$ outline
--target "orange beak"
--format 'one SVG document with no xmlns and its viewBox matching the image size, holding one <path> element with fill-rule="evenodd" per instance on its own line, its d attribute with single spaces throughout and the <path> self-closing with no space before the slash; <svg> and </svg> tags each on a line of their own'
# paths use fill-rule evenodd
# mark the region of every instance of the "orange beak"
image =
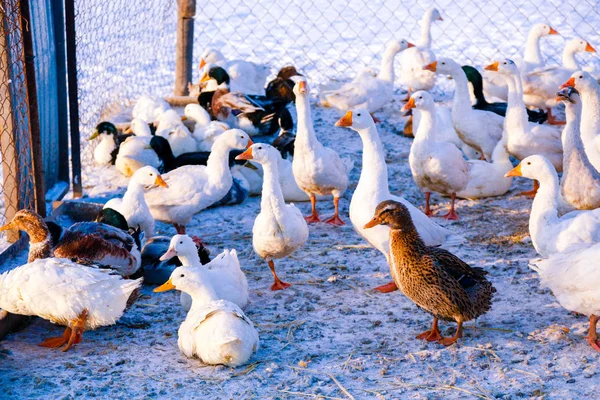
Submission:
<svg viewBox="0 0 600 400">
<path fill-rule="evenodd" d="M 209 73 L 204 73 L 200 81 L 200 83 L 202 83 L 206 82 L 210 80 L 210 78 L 208 74 Z"/>
<path fill-rule="evenodd" d="M 553 34 L 557 35 L 559 34 L 554 28 L 550 27 L 550 29 L 549 34 Z"/>
<path fill-rule="evenodd" d="M 246 147 L 247 149 L 251 147 L 249 146 L 252 146 L 254 143 L 249 137 L 248 139 L 248 143 Z"/>
<path fill-rule="evenodd" d="M 252 148 L 249 148 L 244 152 L 235 157 L 236 160 L 252 160 L 253 158 Z"/>
<path fill-rule="evenodd" d="M 373 217 L 373 219 L 371 220 L 366 224 L 364 226 L 365 229 L 368 229 L 381 224 L 381 220 L 380 222 L 377 217 Z"/>
<path fill-rule="evenodd" d="M 514 168 L 505 174 L 505 177 L 517 177 L 522 176 L 521 167 L 521 163 Z"/>
<path fill-rule="evenodd" d="M 596 51 L 589 43 L 589 41 L 586 45 L 585 51 L 588 52 L 596 52 Z"/>
<path fill-rule="evenodd" d="M 129 134 L 133 132 L 131 126 L 130 126 L 124 130 L 125 135 L 126 134 Z"/>
<path fill-rule="evenodd" d="M 484 69 L 490 71 L 498 71 L 499 62 L 497 61 L 492 64 L 485 66 Z"/>
<path fill-rule="evenodd" d="M 167 188 L 169 187 L 167 183 L 166 183 L 162 177 L 163 176 L 158 175 L 155 181 L 155 185 L 161 186 L 162 187 Z"/>
<path fill-rule="evenodd" d="M 307 93 L 306 82 L 304 81 L 300 81 L 298 84 L 299 91 L 301 94 L 305 94 Z"/>
<path fill-rule="evenodd" d="M 409 42 L 407 42 L 407 48 L 415 47 L 415 45 Z"/>
<path fill-rule="evenodd" d="M 181 121 L 185 121 L 189 118 L 188 117 L 184 115 L 184 116 L 181 117 Z"/>
<path fill-rule="evenodd" d="M 173 284 L 171 280 L 170 278 L 167 282 L 160 286 L 154 289 L 154 292 L 163 292 L 172 290 L 177 288 L 173 285 Z"/>
<path fill-rule="evenodd" d="M 432 72 L 436 72 L 437 70 L 437 61 L 435 61 L 422 67 L 423 70 L 427 70 Z"/>
<path fill-rule="evenodd" d="M 575 80 L 572 76 L 568 81 L 561 85 L 559 88 L 562 89 L 566 87 L 575 87 Z"/>
<path fill-rule="evenodd" d="M 335 126 L 342 127 L 351 127 L 353 122 L 352 119 L 352 111 L 347 111 L 347 113 L 335 123 Z"/>
<path fill-rule="evenodd" d="M 438 19 L 440 21 L 444 21 L 444 20 L 441 15 Z"/>
<path fill-rule="evenodd" d="M 199 65 L 199 69 L 201 69 L 206 65 L 206 61 L 202 58 Z"/>
<path fill-rule="evenodd" d="M 401 110 L 402 112 L 406 112 L 416 107 L 415 102 L 413 97 L 411 97 L 407 103 L 403 106 Z"/>
</svg>

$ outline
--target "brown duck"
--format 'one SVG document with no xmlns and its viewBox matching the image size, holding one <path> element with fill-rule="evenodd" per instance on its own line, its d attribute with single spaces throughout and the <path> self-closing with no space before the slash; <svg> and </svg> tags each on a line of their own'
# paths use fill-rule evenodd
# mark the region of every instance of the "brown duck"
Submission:
<svg viewBox="0 0 600 400">
<path fill-rule="evenodd" d="M 391 274 L 398 288 L 418 306 L 434 316 L 432 328 L 420 334 L 415 338 L 430 341 L 436 341 L 447 346 L 456 342 L 462 335 L 462 323 L 474 319 L 490 310 L 492 296 L 496 290 L 485 276 L 487 272 L 481 268 L 471 267 L 456 256 L 444 249 L 425 245 L 415 228 L 408 209 L 401 203 L 388 199 L 377 206 L 373 219 L 365 225 L 365 229 L 380 225 L 387 225 L 390 229 L 390 266 Z M 458 322 L 455 336 L 445 338 L 441 336 L 438 327 L 438 319 Z"/>
</svg>

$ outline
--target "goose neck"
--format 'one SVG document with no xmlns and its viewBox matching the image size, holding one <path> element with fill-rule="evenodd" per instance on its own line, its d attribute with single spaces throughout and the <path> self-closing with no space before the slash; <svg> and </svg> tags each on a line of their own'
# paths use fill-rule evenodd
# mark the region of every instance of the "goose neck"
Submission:
<svg viewBox="0 0 600 400">
<path fill-rule="evenodd" d="M 380 80 L 388 82 L 394 82 L 395 77 L 394 74 L 394 60 L 396 53 L 388 49 L 385 52 L 382 58 L 379 77 Z"/>
<path fill-rule="evenodd" d="M 523 91 L 520 77 L 516 75 L 505 75 L 508 88 L 508 93 L 506 119 L 512 129 L 507 129 L 507 133 L 516 133 L 515 128 L 523 132 L 528 122 L 528 118 L 524 102 L 523 101 Z"/>
<path fill-rule="evenodd" d="M 218 297 L 214 289 L 210 283 L 210 279 L 206 278 L 208 279 L 203 280 L 203 284 L 185 289 L 192 299 L 192 305 L 190 311 L 200 308 L 213 301 L 218 300 Z"/>
<path fill-rule="evenodd" d="M 313 124 L 310 106 L 310 102 L 307 95 L 296 96 L 296 106 L 298 118 L 295 145 L 298 145 L 306 147 L 311 147 L 317 144 L 318 142 L 314 129 Z"/>
<path fill-rule="evenodd" d="M 526 46 L 524 56 L 524 61 L 528 63 L 539 65 L 543 62 L 539 43 L 541 36 L 537 31 L 534 30 L 529 33 L 526 43 Z"/>
<path fill-rule="evenodd" d="M 430 48 L 432 40 L 431 34 L 432 18 L 429 13 L 424 16 L 421 25 L 421 34 L 418 45 L 420 47 L 426 48 Z"/>
<path fill-rule="evenodd" d="M 553 167 L 549 164 L 542 172 L 538 178 L 540 186 L 533 201 L 530 218 L 530 230 L 540 229 L 542 230 L 549 227 L 552 223 L 558 219 L 558 207 L 559 185 L 557 173 L 552 171 Z"/>
<path fill-rule="evenodd" d="M 261 209 L 265 209 L 269 208 L 274 212 L 283 208 L 285 204 L 282 191 L 279 180 L 279 172 L 276 162 L 270 161 L 262 165 L 264 174 L 263 175 L 263 185 L 261 201 Z"/>
<path fill-rule="evenodd" d="M 358 130 L 363 144 L 362 163 L 362 168 L 357 189 L 366 187 L 369 188 L 376 187 L 389 193 L 388 182 L 388 175 L 387 166 L 385 162 L 385 152 L 381 141 L 375 126 L 364 129 Z"/>
<path fill-rule="evenodd" d="M 213 183 L 221 182 L 225 179 L 232 180 L 231 173 L 229 167 L 229 153 L 231 149 L 228 145 L 216 141 L 213 145 L 211 152 L 208 158 L 206 168 L 209 181 Z"/>
<path fill-rule="evenodd" d="M 177 256 L 181 263 L 183 267 L 189 267 L 200 266 L 201 264 L 199 256 L 197 252 L 198 251 L 191 251 L 188 253 L 178 253 Z"/>
<path fill-rule="evenodd" d="M 582 69 L 579 63 L 575 57 L 575 53 L 574 49 L 573 49 L 568 46 L 566 46 L 564 50 L 562 55 L 562 59 L 563 67 L 569 70 L 574 71 Z"/>
<path fill-rule="evenodd" d="M 415 137 L 415 141 L 430 141 L 436 139 L 434 138 L 436 127 L 436 121 L 435 110 L 429 109 L 419 109 L 420 119 L 418 128 Z"/>
<path fill-rule="evenodd" d="M 462 69 L 459 66 L 453 70 L 451 74 L 452 77 L 455 82 L 455 87 L 454 100 L 452 106 L 453 110 L 459 110 L 463 112 L 467 112 L 473 109 L 472 108 L 468 86 L 468 81 L 466 75 Z"/>
</svg>

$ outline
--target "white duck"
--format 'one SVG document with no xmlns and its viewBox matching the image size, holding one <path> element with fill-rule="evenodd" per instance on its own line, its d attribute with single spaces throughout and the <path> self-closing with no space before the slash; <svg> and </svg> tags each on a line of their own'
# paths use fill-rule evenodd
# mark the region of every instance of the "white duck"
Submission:
<svg viewBox="0 0 600 400">
<path fill-rule="evenodd" d="M 444 74 L 451 75 L 455 83 L 455 91 L 452 106 L 452 121 L 455 129 L 460 139 L 484 156 L 486 160 L 491 160 L 492 153 L 502 135 L 504 127 L 504 117 L 490 111 L 478 110 L 473 109 L 471 103 L 467 78 L 465 73 L 459 64 L 450 59 L 444 58 L 439 59 L 423 67 L 423 68 L 439 74 Z"/>
<path fill-rule="evenodd" d="M 550 162 L 544 156 L 534 155 L 523 159 L 519 165 L 507 173 L 507 176 L 522 176 L 539 181 L 539 188 L 533 201 L 529 223 L 529 229 L 533 245 L 538 253 L 543 257 L 547 257 L 555 253 L 567 251 L 581 245 L 590 245 L 600 242 L 600 209 L 585 211 L 572 211 L 558 217 L 559 193 L 558 175 Z"/>
<path fill-rule="evenodd" d="M 152 96 L 144 94 L 137 101 L 133 108 L 132 113 L 133 119 L 138 118 L 142 120 L 146 123 L 154 122 L 156 115 L 171 108 L 168 102 L 161 98 L 156 96 Z"/>
<path fill-rule="evenodd" d="M 512 177 L 505 176 L 513 167 L 508 153 L 506 149 L 506 134 L 497 144 L 492 155 L 491 162 L 480 160 L 467 160 L 467 165 L 470 172 L 470 178 L 466 187 L 462 190 L 456 193 L 456 197 L 468 199 L 475 199 L 498 196 L 505 194 L 510 189 L 512 182 Z"/>
<path fill-rule="evenodd" d="M 546 259 L 532 261 L 529 266 L 538 272 L 541 286 L 550 288 L 561 305 L 568 310 L 589 316 L 589 329 L 587 340 L 590 346 L 600 353 L 600 345 L 596 329 L 600 314 L 600 270 L 597 266 L 597 262 L 600 258 L 600 245 L 597 244 L 591 247 L 575 249 L 570 252 L 555 254 Z"/>
<path fill-rule="evenodd" d="M 577 90 L 572 87 L 566 87 L 557 92 L 557 100 L 559 99 L 565 104 L 566 124 L 562 134 L 562 144 L 564 153 L 563 160 L 563 173 L 560 181 L 562 198 L 576 209 L 585 210 L 592 210 L 600 207 L 600 174 L 590 162 L 585 150 L 581 137 L 580 130 L 582 107 L 582 102 Z"/>
<path fill-rule="evenodd" d="M 544 67 L 544 60 L 541 53 L 540 44 L 540 39 L 548 35 L 558 34 L 558 32 L 547 24 L 540 23 L 533 26 L 530 30 L 528 36 L 524 53 L 524 57 L 519 67 L 520 71 L 524 74 L 528 73 L 534 69 Z M 484 72 L 483 77 L 483 89 L 486 97 L 493 97 L 507 101 L 508 97 L 508 89 L 506 81 L 496 75 Z"/>
<path fill-rule="evenodd" d="M 0 308 L 13 314 L 38 316 L 55 324 L 66 325 L 66 329 L 61 337 L 50 338 L 41 343 L 42 347 L 59 348 L 66 344 L 62 351 L 67 351 L 72 345 L 81 342 L 83 330 L 92 330 L 102 326 L 112 325 L 123 315 L 124 311 L 137 297 L 143 279 L 126 280 L 109 269 L 104 269 L 78 264 L 64 258 L 46 258 L 36 260 L 6 272 L 0 276 Z"/>
<path fill-rule="evenodd" d="M 259 143 L 253 145 L 243 153 L 236 157 L 236 159 L 253 160 L 261 164 L 264 172 L 263 187 L 261 201 L 261 210 L 256 218 L 252 229 L 254 250 L 260 257 L 266 260 L 273 275 L 274 281 L 270 290 L 283 290 L 291 285 L 280 280 L 276 274 L 273 260 L 288 256 L 304 245 L 308 238 L 308 227 L 300 211 L 292 204 L 285 204 L 279 181 L 278 162 L 278 150 L 267 144 Z"/>
<path fill-rule="evenodd" d="M 151 130 L 147 122 L 141 118 L 137 117 L 132 119 L 130 125 L 125 131 L 125 133 L 132 133 L 136 135 L 134 136 L 141 137 L 152 137 Z"/>
<path fill-rule="evenodd" d="M 552 124 L 564 124 L 564 121 L 557 121 L 552 115 L 551 109 L 559 104 L 555 95 L 558 86 L 565 82 L 576 71 L 581 70 L 581 65 L 575 58 L 575 54 L 579 52 L 595 52 L 592 46 L 587 42 L 579 38 L 574 38 L 566 43 L 563 53 L 563 63 L 562 67 L 554 67 L 538 69 L 532 71 L 522 77 L 524 94 L 523 99 L 525 105 L 542 109 L 547 109 L 548 113 L 548 122 Z"/>
<path fill-rule="evenodd" d="M 147 166 L 137 170 L 130 179 L 126 192 L 121 198 L 114 198 L 110 200 L 104 205 L 103 209 L 110 208 L 116 210 L 126 219 L 129 227 L 139 228 L 144 232 L 145 238 L 150 239 L 154 234 L 155 221 L 151 214 L 144 197 L 145 186 L 150 185 L 156 185 L 168 188 L 168 186 L 159 173 L 154 167 Z"/>
<path fill-rule="evenodd" d="M 131 176 L 139 169 L 148 165 L 157 168 L 161 165 L 161 161 L 157 154 L 149 145 L 151 137 L 145 137 L 131 136 L 121 143 L 115 162 L 115 166 L 117 170 L 127 177 Z"/>
<path fill-rule="evenodd" d="M 178 125 L 170 129 L 166 137 L 168 141 L 174 156 L 177 157 L 182 154 L 197 151 L 198 143 L 187 128 L 183 125 Z"/>
<path fill-rule="evenodd" d="M 159 258 L 161 262 L 177 256 L 184 267 L 195 268 L 201 268 L 206 270 L 206 276 L 209 280 L 218 298 L 226 300 L 235 304 L 241 308 L 245 308 L 248 302 L 248 285 L 246 277 L 241 269 L 236 250 L 225 250 L 207 264 L 202 265 L 198 254 L 198 250 L 192 238 L 186 235 L 174 235 L 171 240 L 167 252 Z M 185 311 L 189 311 L 192 304 L 192 300 L 189 294 L 183 292 L 181 295 L 181 302 Z"/>
<path fill-rule="evenodd" d="M 350 108 L 359 107 L 367 108 L 371 113 L 376 111 L 391 101 L 393 95 L 394 73 L 394 59 L 397 54 L 413 46 L 405 40 L 394 40 L 387 45 L 381 61 L 381 67 L 377 77 L 370 77 L 367 72 L 359 79 L 354 80 L 333 91 L 329 91 L 322 94 L 322 105 L 329 106 L 342 110 L 346 110 Z"/>
<path fill-rule="evenodd" d="M 436 59 L 435 54 L 430 50 L 431 46 L 431 26 L 434 21 L 444 21 L 437 8 L 429 8 L 425 13 L 421 22 L 421 37 L 416 47 L 407 50 L 402 53 L 400 61 L 401 67 L 401 78 L 403 82 L 408 88 L 407 100 L 413 91 L 422 90 L 430 90 L 435 85 L 436 77 L 431 71 L 423 70 L 423 66 L 431 63 Z"/>
<path fill-rule="evenodd" d="M 414 181 L 421 190 L 425 192 L 426 200 L 425 215 L 432 215 L 429 202 L 431 192 L 437 192 L 441 194 L 451 196 L 451 207 L 449 212 L 442 217 L 449 220 L 459 220 L 454 208 L 456 193 L 464 189 L 468 183 L 470 178 L 469 169 L 463 157 L 462 153 L 453 143 L 441 140 L 437 137 L 435 104 L 430 94 L 424 91 L 416 91 L 402 109 L 403 113 L 416 107 L 420 112 L 421 120 L 410 150 L 409 161 Z"/>
<path fill-rule="evenodd" d="M 210 206 L 224 197 L 232 186 L 232 176 L 229 167 L 229 152 L 234 149 L 242 150 L 253 143 L 246 133 L 238 129 L 231 129 L 219 136 L 213 145 L 206 166 L 198 165 L 190 165 L 181 167 L 162 175 L 169 188 L 153 187 L 147 190 L 145 197 L 153 217 L 157 220 L 173 224 L 179 234 L 185 234 L 185 227 L 195 214 Z"/>
<path fill-rule="evenodd" d="M 182 116 L 180 116 L 178 112 L 172 109 L 168 109 L 161 113 L 157 116 L 155 121 L 156 129 L 156 135 L 161 136 L 168 139 L 169 132 L 171 132 L 174 128 L 179 126 L 183 126 Z"/>
<path fill-rule="evenodd" d="M 264 95 L 266 80 L 270 72 L 270 68 L 268 66 L 242 60 L 226 60 L 222 53 L 218 50 L 214 48 L 208 48 L 202 53 L 199 69 L 205 72 L 207 71 L 206 67 L 212 64 L 222 67 L 226 70 L 231 79 L 230 88 L 232 92 L 241 92 L 245 94 L 251 94 Z"/>
<path fill-rule="evenodd" d="M 298 123 L 294 148 L 294 156 L 292 164 L 294 177 L 300 188 L 307 193 L 311 200 L 312 210 L 311 216 L 306 217 L 307 222 L 320 222 L 316 207 L 316 195 L 333 195 L 335 211 L 333 216 L 324 222 L 334 225 L 345 225 L 339 217 L 339 199 L 348 186 L 348 173 L 351 168 L 345 164 L 335 151 L 322 145 L 317 139 L 312 120 L 308 90 L 306 80 L 298 79 L 293 89 L 296 96 L 296 106 L 298 114 Z"/>
<path fill-rule="evenodd" d="M 600 171 L 600 83 L 586 71 L 578 71 L 571 75 L 570 79 L 560 87 L 575 87 L 580 94 L 582 102 L 582 109 L 580 131 L 581 129 L 581 136 L 587 156 L 596 170 Z"/>
<path fill-rule="evenodd" d="M 171 277 L 165 284 L 156 288 L 154 292 L 161 292 L 175 289 L 188 293 L 192 299 L 192 306 L 185 319 L 178 330 L 178 344 L 182 353 L 188 358 L 199 357 L 204 363 L 214 365 L 221 364 L 232 367 L 239 366 L 247 362 L 253 353 L 258 349 L 259 343 L 258 333 L 252 322 L 237 305 L 226 300 L 220 300 L 217 296 L 205 269 L 197 268 L 178 267 L 172 272 Z"/>
<path fill-rule="evenodd" d="M 192 135 L 197 142 L 197 151 L 210 151 L 215 138 L 230 128 L 226 123 L 219 121 L 212 121 L 210 115 L 203 107 L 198 104 L 193 103 L 187 105 L 184 109 L 184 115 L 183 120 L 188 119 L 194 121 L 194 128 Z"/>
</svg>

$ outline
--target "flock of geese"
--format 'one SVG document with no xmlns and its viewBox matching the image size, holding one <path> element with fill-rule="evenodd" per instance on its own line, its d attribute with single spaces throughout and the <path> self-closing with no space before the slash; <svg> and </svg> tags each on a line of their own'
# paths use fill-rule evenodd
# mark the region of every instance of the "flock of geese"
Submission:
<svg viewBox="0 0 600 400">
<path fill-rule="evenodd" d="M 31 237 L 28 263 L 0 275 L 0 306 L 4 313 L 37 316 L 67 327 L 62 336 L 45 340 L 41 345 L 66 350 L 81 341 L 83 331 L 114 324 L 137 297 L 142 282 L 159 285 L 154 292 L 178 289 L 187 316 L 179 328 L 179 347 L 183 354 L 210 364 L 243 365 L 258 348 L 259 336 L 252 322 L 242 311 L 248 304 L 248 284 L 235 250 L 226 250 L 212 260 L 201 239 L 186 234 L 186 227 L 194 216 L 211 206 L 241 203 L 248 195 L 261 194 L 260 210 L 252 228 L 252 245 L 257 255 L 265 260 L 273 276 L 272 290 L 282 290 L 291 286 L 276 274 L 275 261 L 293 254 L 307 242 L 310 224 L 321 222 L 317 202 L 332 201 L 335 213 L 324 221 L 334 230 L 345 222 L 338 205 L 348 186 L 353 162 L 318 141 L 330 127 L 315 130 L 308 81 L 292 66 L 285 67 L 266 85 L 268 67 L 241 60 L 227 60 L 217 49 L 208 49 L 202 54 L 200 84 L 192 86 L 198 101 L 185 106 L 183 114 L 158 97 L 143 95 L 132 108 L 132 120 L 125 127 L 103 120 L 90 139 L 98 141 L 93 154 L 98 165 L 113 165 L 130 179 L 124 196 L 109 200 L 95 222 L 79 222 L 67 228 L 45 221 L 32 211 L 21 210 L 0 230 L 20 229 Z M 529 227 L 532 243 L 542 259 L 531 262 L 543 285 L 549 287 L 564 308 L 589 316 L 590 328 L 587 341 L 600 352 L 596 329 L 600 307 L 600 271 L 594 264 L 600 252 L 600 91 L 598 81 L 580 67 L 575 53 L 595 50 L 584 40 L 574 39 L 566 43 L 562 66 L 546 66 L 540 51 L 540 39 L 558 32 L 543 23 L 532 27 L 521 63 L 501 58 L 480 71 L 432 53 L 430 24 L 443 18 L 433 7 L 425 13 L 421 40 L 415 46 L 406 40 L 392 41 L 383 53 L 380 70 L 364 69 L 350 83 L 318 92 L 320 104 L 346 112 L 335 125 L 356 131 L 362 141 L 362 171 L 350 203 L 349 218 L 357 233 L 386 257 L 394 281 L 376 288 L 380 292 L 399 290 L 434 318 L 432 327 L 416 338 L 450 345 L 462 337 L 462 324 L 490 311 L 495 290 L 484 269 L 471 266 L 441 247 L 453 232 L 434 223 L 429 201 L 431 192 L 450 197 L 450 208 L 443 218 L 458 220 L 454 199 L 502 196 L 510 189 L 513 176 L 527 177 L 535 181 Z M 401 55 L 401 78 L 410 91 L 402 111 L 412 113 L 413 140 L 408 160 L 415 184 L 426 194 L 424 211 L 389 191 L 385 150 L 372 114 L 391 102 L 394 91 L 394 59 Z M 435 84 L 437 74 L 450 76 L 456 85 L 451 108 L 437 104 L 428 92 Z M 155 236 L 155 220 L 174 225 L 177 234 L 173 237 Z M 438 319 L 458 323 L 454 337 L 442 337 L 438 327 Z M 291 201 L 311 201 L 311 214 L 305 217 Z M 566 116 L 564 128 L 551 110 L 564 103 Z M 484 96 L 506 99 L 507 103 L 487 101 Z M 259 137 L 272 143 L 253 143 Z M 510 157 L 520 162 L 515 168 Z"/>
</svg>

